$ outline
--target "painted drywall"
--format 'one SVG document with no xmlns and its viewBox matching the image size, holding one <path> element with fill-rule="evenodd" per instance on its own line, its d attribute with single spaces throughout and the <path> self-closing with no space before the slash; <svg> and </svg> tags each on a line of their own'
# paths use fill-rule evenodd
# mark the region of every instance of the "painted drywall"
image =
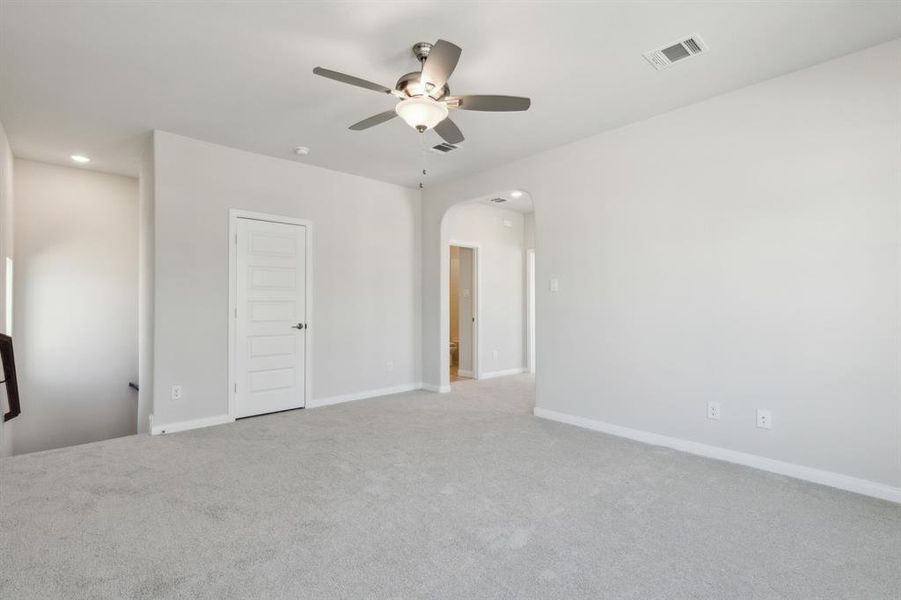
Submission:
<svg viewBox="0 0 901 600">
<path fill-rule="evenodd" d="M 138 243 L 138 185 L 134 178 L 17 159 L 15 165 L 16 214 L 15 319 L 17 363 L 23 411 L 15 423 L 14 454 L 96 441 L 135 433 L 136 395 L 127 385 L 137 379 Z"/>
<path fill-rule="evenodd" d="M 445 237 L 440 230 L 444 214 L 453 204 L 499 190 L 521 188 L 531 193 L 535 203 L 537 255 L 537 406 L 542 409 L 851 476 L 891 486 L 901 486 L 901 436 L 899 250 L 901 183 L 901 41 L 895 41 L 753 86 L 447 184 L 427 187 L 423 202 L 423 382 L 438 383 L 443 346 Z M 773 410 L 772 430 L 754 427 L 757 407 Z M 706 419 L 707 400 L 722 402 L 722 420 Z M 560 280 L 557 294 L 547 290 L 551 277 Z"/>
<path fill-rule="evenodd" d="M 313 299 L 309 333 L 312 346 L 312 395 L 314 401 L 420 382 L 420 249 L 419 230 L 420 196 L 418 191 L 289 161 L 254 154 L 158 131 L 154 136 L 154 283 L 154 427 L 228 414 L 228 212 L 230 207 L 311 220 L 313 241 L 312 272 Z M 172 402 L 169 391 L 174 383 L 182 386 L 183 398 Z"/>
<path fill-rule="evenodd" d="M 524 215 L 523 246 L 525 251 L 534 250 L 535 248 L 535 216 L 534 212 L 529 212 Z"/>
<path fill-rule="evenodd" d="M 153 368 L 154 268 L 154 159 L 153 132 L 145 140 L 139 174 L 139 285 L 138 308 L 138 356 L 139 366 L 138 381 L 139 387 L 136 429 L 140 434 L 150 431 L 150 418 L 153 406 Z"/>
<path fill-rule="evenodd" d="M 455 241 L 479 245 L 480 272 L 478 278 L 481 287 L 479 305 L 476 310 L 479 323 L 479 351 L 475 353 L 480 376 L 522 368 L 524 364 L 524 350 L 523 323 L 524 319 L 523 214 L 478 203 L 467 203 L 452 207 L 444 217 L 443 231 L 448 243 L 442 249 L 445 257 L 449 251 L 449 244 Z M 461 281 L 465 281 L 462 266 L 461 257 Z"/>
<path fill-rule="evenodd" d="M 449 282 L 449 335 L 452 342 L 459 342 L 459 318 L 460 282 L 460 255 L 458 247 L 451 247 L 450 251 Z"/>
<path fill-rule="evenodd" d="M 0 332 L 5 333 L 11 331 L 11 323 L 7 322 L 7 257 L 14 259 L 14 189 L 13 178 L 14 160 L 3 125 L 0 122 Z M 13 430 L 16 421 L 4 422 L 0 418 L 0 457 L 11 455 L 13 451 Z M 5 386 L 0 385 L 0 414 L 6 411 L 8 406 Z"/>
<path fill-rule="evenodd" d="M 534 211 L 524 214 L 523 249 L 524 291 L 524 312 L 526 316 L 523 323 L 523 334 L 525 342 L 525 365 L 531 373 L 535 373 L 535 354 L 533 346 L 535 342 L 533 331 L 532 336 L 530 340 L 529 322 L 535 322 L 534 291 L 535 283 L 530 281 L 534 276 L 534 272 L 530 273 L 530 256 L 535 250 L 535 216 Z"/>
</svg>

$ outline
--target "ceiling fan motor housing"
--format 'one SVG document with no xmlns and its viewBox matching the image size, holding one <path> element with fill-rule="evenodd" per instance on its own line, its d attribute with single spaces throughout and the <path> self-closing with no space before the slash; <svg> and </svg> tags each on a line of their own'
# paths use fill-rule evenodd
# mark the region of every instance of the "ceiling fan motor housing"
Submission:
<svg viewBox="0 0 901 600">
<path fill-rule="evenodd" d="M 427 91 L 421 83 L 421 74 L 418 70 L 406 74 L 400 77 L 396 84 L 395 89 L 403 93 L 409 97 L 413 97 L 426 95 Z M 439 95 L 430 94 L 432 97 L 439 100 L 449 95 L 450 92 L 449 87 L 446 83 Z"/>
</svg>

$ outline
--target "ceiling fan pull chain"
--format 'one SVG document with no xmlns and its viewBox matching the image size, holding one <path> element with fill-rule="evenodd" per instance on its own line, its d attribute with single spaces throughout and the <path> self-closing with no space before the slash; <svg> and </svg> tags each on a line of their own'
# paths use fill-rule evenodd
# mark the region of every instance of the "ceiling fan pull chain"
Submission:
<svg viewBox="0 0 901 600">
<path fill-rule="evenodd" d="M 428 173 L 428 153 L 427 149 L 424 135 L 420 135 L 420 152 L 422 159 L 422 165 L 420 181 L 419 185 L 419 189 L 424 189 L 424 180 Z"/>
</svg>

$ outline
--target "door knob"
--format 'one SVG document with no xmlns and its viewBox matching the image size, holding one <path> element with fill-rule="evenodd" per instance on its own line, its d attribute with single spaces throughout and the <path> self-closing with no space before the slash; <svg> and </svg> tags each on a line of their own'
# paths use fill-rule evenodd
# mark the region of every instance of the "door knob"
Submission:
<svg viewBox="0 0 901 600">
<path fill-rule="evenodd" d="M 291 327 L 296 329 L 301 330 L 305 328 L 305 324 L 303 323 L 297 323 L 296 325 L 292 325 Z"/>
</svg>

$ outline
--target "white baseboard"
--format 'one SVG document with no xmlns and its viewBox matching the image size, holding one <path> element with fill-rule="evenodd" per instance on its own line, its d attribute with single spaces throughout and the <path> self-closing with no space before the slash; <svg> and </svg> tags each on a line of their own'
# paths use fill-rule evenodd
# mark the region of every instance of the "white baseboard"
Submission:
<svg viewBox="0 0 901 600">
<path fill-rule="evenodd" d="M 428 391 L 439 393 L 450 393 L 451 389 L 450 385 L 445 385 L 439 386 L 426 383 L 421 384 L 421 389 Z"/>
<path fill-rule="evenodd" d="M 513 375 L 525 373 L 526 369 L 522 367 L 518 367 L 518 368 L 482 373 L 479 375 L 479 379 L 488 379 Z"/>
<path fill-rule="evenodd" d="M 229 423 L 235 420 L 227 415 L 221 415 L 210 417 L 159 425 L 151 425 L 151 434 L 154 435 L 184 431 Z"/>
<path fill-rule="evenodd" d="M 306 408 L 313 408 L 382 396 L 423 389 L 423 384 L 417 382 L 390 387 L 329 397 L 325 398 L 313 399 L 306 403 Z"/>
<path fill-rule="evenodd" d="M 305 407 L 312 408 L 375 397 L 416 390 L 423 389 L 422 383 L 412 383 L 397 386 L 319 399 L 308 401 Z M 150 421 L 151 425 L 150 430 L 153 435 L 177 432 L 234 422 L 234 419 L 226 415 L 198 419 L 173 423 L 165 425 L 153 425 L 151 414 Z"/>
<path fill-rule="evenodd" d="M 474 377 L 472 370 L 466 370 L 458 369 L 457 373 L 459 377 L 472 378 Z"/>
<path fill-rule="evenodd" d="M 697 455 L 750 467 L 893 502 L 901 504 L 901 488 L 827 471 L 772 459 L 746 453 L 625 427 L 536 407 L 533 412 L 535 416 L 642 442 L 653 445 L 662 446 Z"/>
</svg>

